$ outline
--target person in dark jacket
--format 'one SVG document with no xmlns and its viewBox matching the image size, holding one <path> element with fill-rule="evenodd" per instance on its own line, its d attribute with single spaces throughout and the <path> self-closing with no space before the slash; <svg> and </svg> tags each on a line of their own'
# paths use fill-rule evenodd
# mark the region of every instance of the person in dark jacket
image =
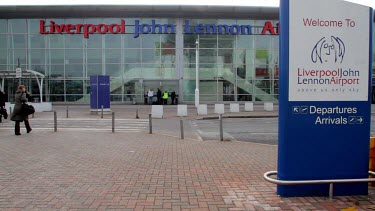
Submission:
<svg viewBox="0 0 375 211">
<path fill-rule="evenodd" d="M 2 119 L 3 115 L 5 119 L 8 118 L 4 115 L 8 115 L 4 112 L 6 112 L 5 105 L 5 100 L 6 102 L 5 95 L 1 90 L 0 92 L 0 124 L 2 121 Z"/>
<path fill-rule="evenodd" d="M 171 96 L 172 105 L 177 104 L 177 102 L 175 102 L 176 96 L 176 95 L 175 91 L 172 91 Z"/>
<path fill-rule="evenodd" d="M 15 135 L 21 135 L 20 130 L 20 122 L 24 122 L 27 132 L 28 133 L 30 133 L 32 129 L 31 128 L 28 119 L 28 115 L 23 114 L 22 111 L 22 104 L 27 102 L 27 98 L 29 94 L 26 91 L 26 89 L 24 85 L 20 85 L 15 95 L 15 104 L 13 112 L 10 119 L 13 121 L 15 121 Z"/>
<path fill-rule="evenodd" d="M 1 108 L 5 107 L 6 96 L 5 95 L 1 90 L 0 93 L 0 106 Z"/>
<path fill-rule="evenodd" d="M 158 87 L 157 94 L 157 100 L 159 105 L 163 104 L 162 103 L 162 93 L 160 89 Z"/>
</svg>

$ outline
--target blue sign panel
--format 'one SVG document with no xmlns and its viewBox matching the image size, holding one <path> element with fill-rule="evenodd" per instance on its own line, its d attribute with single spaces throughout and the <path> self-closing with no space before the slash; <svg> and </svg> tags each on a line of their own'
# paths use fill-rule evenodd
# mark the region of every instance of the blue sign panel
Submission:
<svg viewBox="0 0 375 211">
<path fill-rule="evenodd" d="M 278 180 L 310 180 L 368 178 L 369 146 L 371 111 L 370 97 L 371 77 L 371 25 L 372 9 L 362 6 L 342 1 L 328 0 L 312 0 L 308 1 L 292 0 L 282 0 L 280 6 L 280 66 L 279 123 Z M 280 196 L 328 196 L 329 185 L 304 185 L 278 186 L 277 191 Z M 366 183 L 354 184 L 334 184 L 334 195 L 348 195 L 367 194 L 368 188 Z"/>
<path fill-rule="evenodd" d="M 109 109 L 110 107 L 110 80 L 109 76 L 100 75 L 96 75 L 94 76 L 90 76 L 90 108 L 93 109 L 101 109 L 103 105 L 104 110 L 105 109 Z"/>
</svg>

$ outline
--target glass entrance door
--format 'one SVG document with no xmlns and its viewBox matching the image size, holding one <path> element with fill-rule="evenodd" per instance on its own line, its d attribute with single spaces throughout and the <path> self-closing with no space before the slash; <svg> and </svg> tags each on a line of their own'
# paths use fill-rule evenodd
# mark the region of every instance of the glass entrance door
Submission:
<svg viewBox="0 0 375 211">
<path fill-rule="evenodd" d="M 172 92 L 175 92 L 176 96 L 176 100 L 177 99 L 179 94 L 178 91 L 178 81 L 176 80 L 144 80 L 143 87 L 144 89 L 145 101 L 144 101 L 146 104 L 147 100 L 147 94 L 148 90 L 153 90 L 154 94 L 153 100 L 152 104 L 162 104 L 161 99 L 158 99 L 157 96 L 157 92 L 159 88 L 160 92 L 161 90 L 162 96 L 165 91 L 167 91 L 169 96 L 167 103 L 168 105 L 172 104 L 172 100 L 171 96 Z"/>
</svg>

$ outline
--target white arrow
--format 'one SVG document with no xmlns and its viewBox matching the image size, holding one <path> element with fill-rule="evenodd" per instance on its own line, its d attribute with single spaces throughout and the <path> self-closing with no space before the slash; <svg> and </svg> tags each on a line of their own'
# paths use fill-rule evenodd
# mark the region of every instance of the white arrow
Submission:
<svg viewBox="0 0 375 211">
<path fill-rule="evenodd" d="M 296 113 L 298 113 L 298 107 L 295 107 L 293 111 Z"/>
<path fill-rule="evenodd" d="M 358 121 L 360 122 L 358 123 L 362 123 L 363 120 L 362 117 L 359 117 Z"/>
</svg>

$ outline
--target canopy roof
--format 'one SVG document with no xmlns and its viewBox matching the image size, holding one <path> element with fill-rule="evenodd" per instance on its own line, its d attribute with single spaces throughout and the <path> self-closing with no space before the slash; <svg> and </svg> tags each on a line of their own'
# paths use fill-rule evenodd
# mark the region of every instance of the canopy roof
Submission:
<svg viewBox="0 0 375 211">
<path fill-rule="evenodd" d="M 222 19 L 227 18 L 250 19 L 278 19 L 279 13 L 279 8 L 277 7 L 236 6 L 213 6 L 191 5 L 84 5 L 75 5 L 43 6 L 40 5 L 36 6 L 0 6 L 0 19 L 25 18 L 75 18 L 122 17 L 143 17 L 166 18 L 174 17 L 185 18 L 218 18 Z"/>
<path fill-rule="evenodd" d="M 11 79 L 16 78 L 16 71 L 14 70 L 0 70 L 0 78 L 2 78 Z M 33 73 L 25 71 L 22 71 L 22 77 L 33 77 L 34 75 Z"/>
</svg>

